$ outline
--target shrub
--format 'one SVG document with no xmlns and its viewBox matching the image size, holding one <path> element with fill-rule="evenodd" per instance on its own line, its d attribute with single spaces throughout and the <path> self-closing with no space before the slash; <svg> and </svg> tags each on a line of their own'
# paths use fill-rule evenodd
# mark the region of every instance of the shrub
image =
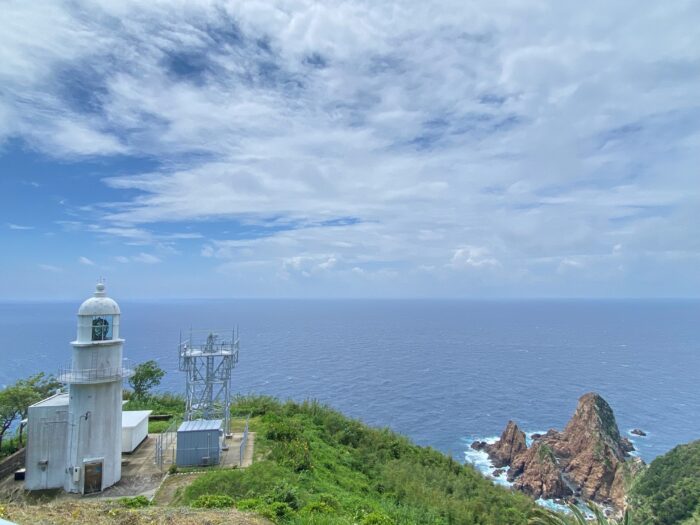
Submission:
<svg viewBox="0 0 700 525">
<path fill-rule="evenodd" d="M 146 496 L 140 495 L 133 497 L 126 497 L 119 499 L 119 502 L 122 506 L 130 508 L 137 508 L 146 507 L 152 504 Z"/>
<path fill-rule="evenodd" d="M 272 491 L 265 497 L 265 501 L 268 503 L 280 502 L 288 504 L 291 509 L 298 510 L 300 505 L 298 491 L 298 489 L 285 481 L 274 487 Z"/>
<path fill-rule="evenodd" d="M 275 502 L 258 511 L 261 515 L 269 519 L 277 521 L 286 519 L 292 516 L 294 513 L 293 509 L 287 504 L 282 502 Z"/>
<path fill-rule="evenodd" d="M 310 503 L 303 508 L 303 512 L 309 514 L 330 514 L 335 513 L 336 509 L 333 507 L 322 501 L 315 501 Z"/>
<path fill-rule="evenodd" d="M 230 496 L 220 495 L 201 495 L 191 505 L 191 507 L 196 508 L 216 509 L 229 508 L 234 507 L 234 500 Z"/>
<path fill-rule="evenodd" d="M 254 498 L 248 498 L 246 499 L 242 499 L 237 502 L 236 507 L 237 509 L 245 511 L 246 510 L 254 510 L 263 505 L 260 499 Z"/>
<path fill-rule="evenodd" d="M 291 442 L 297 440 L 302 439 L 302 427 L 294 421 L 274 420 L 268 427 L 265 433 L 265 437 L 271 440 L 283 442 Z"/>
<path fill-rule="evenodd" d="M 390 518 L 384 514 L 375 511 L 368 514 L 361 520 L 361 525 L 394 525 L 394 521 Z"/>
</svg>

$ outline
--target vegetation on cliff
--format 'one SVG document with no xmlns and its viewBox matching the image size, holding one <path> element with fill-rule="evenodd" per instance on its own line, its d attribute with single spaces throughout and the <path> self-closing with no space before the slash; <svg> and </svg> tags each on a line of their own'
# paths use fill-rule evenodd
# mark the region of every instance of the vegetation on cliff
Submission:
<svg viewBox="0 0 700 525">
<path fill-rule="evenodd" d="M 642 525 L 668 525 L 675 524 L 700 525 L 700 439 L 687 444 L 680 445 L 651 462 L 643 476 L 636 480 L 632 488 L 630 499 L 635 523 Z"/>
<path fill-rule="evenodd" d="M 466 466 L 432 449 L 413 445 L 409 440 L 386 429 L 373 429 L 316 402 L 282 403 L 269 397 L 239 399 L 235 407 L 236 413 L 253 413 L 252 427 L 256 432 L 256 462 L 246 470 L 215 470 L 201 476 L 180 494 L 178 503 L 192 505 L 210 496 L 229 496 L 238 509 L 255 511 L 279 523 L 330 525 L 353 524 L 375 525 L 392 524 L 525 524 L 534 506 L 532 500 L 492 484 L 471 467 Z"/>
</svg>

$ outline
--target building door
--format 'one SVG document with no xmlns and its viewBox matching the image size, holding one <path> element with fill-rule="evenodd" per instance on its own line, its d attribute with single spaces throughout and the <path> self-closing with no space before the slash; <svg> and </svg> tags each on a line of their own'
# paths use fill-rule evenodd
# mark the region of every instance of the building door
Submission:
<svg viewBox="0 0 700 525">
<path fill-rule="evenodd" d="M 84 481 L 83 494 L 90 494 L 100 492 L 102 489 L 103 460 L 94 460 L 96 461 L 84 462 Z"/>
</svg>

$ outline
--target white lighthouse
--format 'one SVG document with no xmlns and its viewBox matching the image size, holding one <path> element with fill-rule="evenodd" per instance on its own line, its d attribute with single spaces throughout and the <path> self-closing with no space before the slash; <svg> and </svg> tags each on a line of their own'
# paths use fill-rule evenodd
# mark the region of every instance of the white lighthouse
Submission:
<svg viewBox="0 0 700 525">
<path fill-rule="evenodd" d="M 121 477 L 122 429 L 122 380 L 130 374 L 122 366 L 123 341 L 120 337 L 120 310 L 118 304 L 106 295 L 104 283 L 98 283 L 94 295 L 82 303 L 78 312 L 77 338 L 72 343 L 72 366 L 60 371 L 59 380 L 68 386 L 68 393 L 60 393 L 29 408 L 29 420 L 26 487 L 31 490 L 63 487 L 67 492 L 88 493 L 99 492 L 119 481 Z"/>
<path fill-rule="evenodd" d="M 72 342 L 73 356 L 71 369 L 61 374 L 61 380 L 69 386 L 69 416 L 71 423 L 68 439 L 67 458 L 71 475 L 67 476 L 64 487 L 67 492 L 96 492 L 115 484 L 121 477 L 122 381 L 126 374 L 122 366 L 123 339 L 119 338 L 120 312 L 118 304 L 106 295 L 104 283 L 98 283 L 93 297 L 83 302 L 78 311 L 77 339 Z"/>
</svg>

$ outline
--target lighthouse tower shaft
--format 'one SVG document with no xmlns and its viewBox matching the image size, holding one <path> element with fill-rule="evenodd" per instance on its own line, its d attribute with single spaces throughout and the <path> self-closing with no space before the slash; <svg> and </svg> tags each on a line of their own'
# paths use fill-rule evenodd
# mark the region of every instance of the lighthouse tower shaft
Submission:
<svg viewBox="0 0 700 525">
<path fill-rule="evenodd" d="M 71 368 L 60 371 L 59 377 L 69 388 L 69 403 L 65 490 L 69 492 L 89 493 L 98 492 L 118 482 L 121 478 L 122 422 L 122 381 L 130 372 L 122 367 L 123 340 L 120 336 L 120 310 L 116 302 L 106 296 L 103 283 L 98 283 L 94 296 L 84 302 L 79 309 L 77 339 L 71 343 L 73 347 Z"/>
</svg>

